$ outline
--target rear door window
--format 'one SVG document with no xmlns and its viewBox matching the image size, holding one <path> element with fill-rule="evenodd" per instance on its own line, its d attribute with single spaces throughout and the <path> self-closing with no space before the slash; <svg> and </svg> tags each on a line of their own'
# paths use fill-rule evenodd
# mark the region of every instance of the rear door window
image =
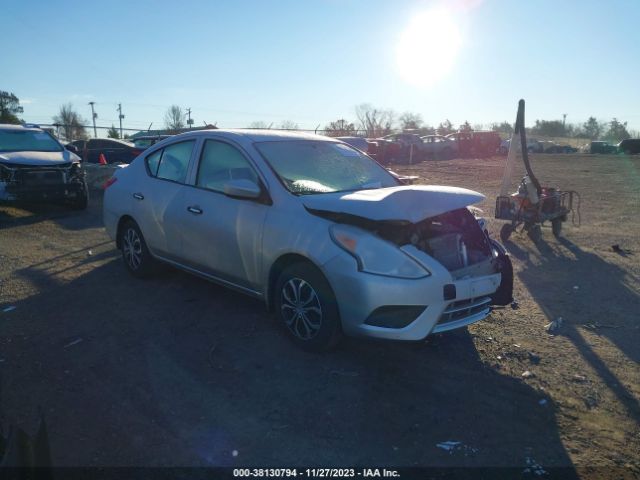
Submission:
<svg viewBox="0 0 640 480">
<path fill-rule="evenodd" d="M 195 140 L 176 143 L 168 146 L 147 156 L 145 160 L 147 165 L 149 174 L 158 178 L 180 183 L 184 183 L 186 179 L 189 164 L 195 141 Z"/>
</svg>

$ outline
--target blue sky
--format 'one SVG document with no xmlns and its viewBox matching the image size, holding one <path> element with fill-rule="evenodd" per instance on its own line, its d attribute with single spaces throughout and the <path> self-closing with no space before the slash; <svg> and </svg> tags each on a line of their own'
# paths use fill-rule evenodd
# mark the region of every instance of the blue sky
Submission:
<svg viewBox="0 0 640 480">
<path fill-rule="evenodd" d="M 366 102 L 382 108 L 420 113 L 427 124 L 436 125 L 447 117 L 457 125 L 467 120 L 473 124 L 514 119 L 518 98 L 527 100 L 527 124 L 539 119 L 559 119 L 567 112 L 567 122 L 583 122 L 591 115 L 607 121 L 614 116 L 640 130 L 640 35 L 637 23 L 640 13 L 639 1 L 462 0 L 448 1 L 285 0 L 239 1 L 176 1 L 94 2 L 78 1 L 4 2 L 3 28 L 10 47 L 5 46 L 0 64 L 0 89 L 13 92 L 23 101 L 25 121 L 48 123 L 63 102 L 71 102 L 86 119 L 90 119 L 89 101 L 95 101 L 99 125 L 117 124 L 116 103 L 121 102 L 127 128 L 162 127 L 164 111 L 172 104 L 191 108 L 195 124 L 216 123 L 222 127 L 243 127 L 256 120 L 274 124 L 289 119 L 308 129 L 342 117 L 355 121 L 354 106 Z M 397 44 L 413 18 L 434 9 L 445 10 L 457 30 L 461 45 L 456 53 L 453 38 L 446 32 L 424 45 L 415 45 L 410 53 L 423 75 L 435 78 L 426 85 L 413 85 L 401 75 L 397 65 Z M 451 54 L 451 68 L 441 70 L 442 59 Z"/>
</svg>

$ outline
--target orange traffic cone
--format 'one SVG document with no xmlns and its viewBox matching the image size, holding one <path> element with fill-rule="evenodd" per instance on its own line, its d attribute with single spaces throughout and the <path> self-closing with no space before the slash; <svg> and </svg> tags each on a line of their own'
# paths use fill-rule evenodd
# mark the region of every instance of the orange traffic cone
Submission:
<svg viewBox="0 0 640 480">
<path fill-rule="evenodd" d="M 99 164 L 102 165 L 107 165 L 107 161 L 105 155 L 102 153 L 100 153 L 99 156 Z"/>
</svg>

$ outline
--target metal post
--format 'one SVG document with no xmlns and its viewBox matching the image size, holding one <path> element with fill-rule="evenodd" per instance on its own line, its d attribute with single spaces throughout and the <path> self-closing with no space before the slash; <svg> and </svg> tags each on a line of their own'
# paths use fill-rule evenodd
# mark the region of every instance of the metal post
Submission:
<svg viewBox="0 0 640 480">
<path fill-rule="evenodd" d="M 122 109 L 121 104 L 120 102 L 118 105 L 119 118 L 120 126 L 120 138 L 123 139 L 123 134 L 122 121 L 125 117 L 122 113 Z"/>
<path fill-rule="evenodd" d="M 97 138 L 96 120 L 97 116 L 97 115 L 94 110 L 94 106 L 95 102 L 91 101 L 93 102 L 89 102 L 89 105 L 91 105 L 92 112 L 92 116 L 94 133 L 94 137 Z"/>
<path fill-rule="evenodd" d="M 192 127 L 193 121 L 191 118 L 191 108 L 187 108 L 186 111 L 187 111 L 188 121 L 187 119 L 188 128 L 191 129 Z"/>
</svg>

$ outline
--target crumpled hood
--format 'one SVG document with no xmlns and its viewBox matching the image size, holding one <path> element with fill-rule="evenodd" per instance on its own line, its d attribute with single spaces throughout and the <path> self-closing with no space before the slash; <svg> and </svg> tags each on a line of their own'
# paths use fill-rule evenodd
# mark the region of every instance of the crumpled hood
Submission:
<svg viewBox="0 0 640 480">
<path fill-rule="evenodd" d="M 28 151 L 22 152 L 4 152 L 0 153 L 0 162 L 31 166 L 47 166 L 63 164 L 71 162 L 76 162 L 81 161 L 79 157 L 73 153 L 67 150 L 65 150 L 58 152 L 32 152 Z"/>
<path fill-rule="evenodd" d="M 456 187 L 432 185 L 410 185 L 358 191 L 345 193 L 341 192 L 309 195 L 301 197 L 302 201 L 306 208 L 312 210 L 348 214 L 376 221 L 402 221 L 416 223 L 425 219 L 474 204 L 483 200 L 485 196 L 475 191 Z"/>
</svg>

